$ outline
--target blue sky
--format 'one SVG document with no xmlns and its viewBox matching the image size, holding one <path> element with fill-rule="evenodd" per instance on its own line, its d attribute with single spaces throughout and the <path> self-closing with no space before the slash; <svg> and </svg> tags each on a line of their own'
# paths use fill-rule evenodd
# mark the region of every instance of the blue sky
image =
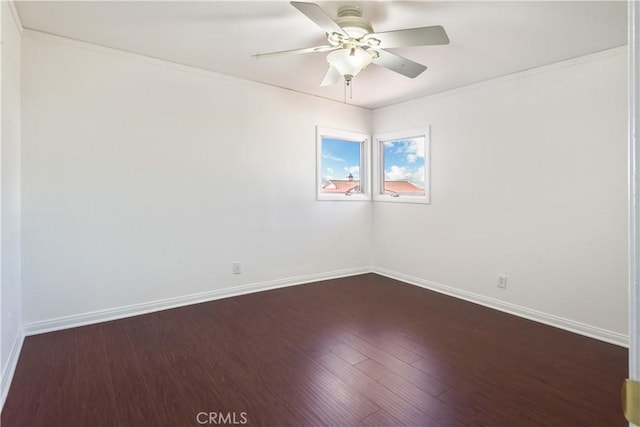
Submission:
<svg viewBox="0 0 640 427">
<path fill-rule="evenodd" d="M 388 141 L 383 142 L 384 151 L 383 155 L 385 180 L 390 181 L 403 180 L 407 180 L 412 182 L 418 186 L 424 189 L 425 181 L 424 173 L 425 160 L 424 156 L 425 152 L 425 137 L 416 137 L 416 138 Z"/>
<path fill-rule="evenodd" d="M 410 181 L 424 189 L 424 168 L 425 164 L 424 153 L 425 137 L 417 137 L 416 138 L 387 141 L 383 142 L 384 151 L 383 155 L 385 179 L 389 181 L 404 180 Z M 361 144 L 357 142 L 325 137 L 322 141 L 322 174 L 323 180 L 332 179 L 346 179 L 351 172 L 355 180 L 359 180 L 360 150 Z"/>
<path fill-rule="evenodd" d="M 322 138 L 322 175 L 324 179 L 347 179 L 350 172 L 353 176 L 355 180 L 359 180 L 360 154 L 361 142 L 357 142 L 328 138 Z"/>
</svg>

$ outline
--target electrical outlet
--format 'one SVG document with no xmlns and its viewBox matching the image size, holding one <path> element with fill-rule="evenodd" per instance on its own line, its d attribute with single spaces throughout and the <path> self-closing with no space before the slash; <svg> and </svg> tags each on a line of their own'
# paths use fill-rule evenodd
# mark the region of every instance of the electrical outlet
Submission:
<svg viewBox="0 0 640 427">
<path fill-rule="evenodd" d="M 233 274 L 241 274 L 241 266 L 240 262 L 234 262 L 233 265 Z"/>
<path fill-rule="evenodd" d="M 500 276 L 498 276 L 498 282 L 497 284 L 498 288 L 505 289 L 507 288 L 507 277 L 502 275 Z"/>
</svg>

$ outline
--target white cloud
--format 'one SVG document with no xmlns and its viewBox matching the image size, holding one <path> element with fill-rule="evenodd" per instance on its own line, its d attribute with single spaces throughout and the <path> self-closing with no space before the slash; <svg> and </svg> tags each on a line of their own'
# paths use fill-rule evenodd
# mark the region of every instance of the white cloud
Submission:
<svg viewBox="0 0 640 427">
<path fill-rule="evenodd" d="M 339 162 L 343 162 L 344 160 L 345 159 L 335 156 L 328 152 L 323 152 L 322 154 L 322 158 Z"/>
<path fill-rule="evenodd" d="M 424 137 L 414 138 L 410 140 L 406 141 L 406 146 L 407 160 L 409 163 L 413 163 L 419 158 L 424 158 L 425 144 Z"/>
<path fill-rule="evenodd" d="M 424 166 L 422 166 L 413 172 L 411 181 L 416 184 L 417 184 L 422 187 L 423 185 L 424 187 L 425 179 L 425 173 Z"/>
<path fill-rule="evenodd" d="M 420 159 L 424 159 L 425 155 L 424 151 L 425 149 L 425 137 L 419 137 L 415 138 L 402 140 L 388 141 L 383 143 L 386 148 L 394 149 L 393 152 L 405 158 L 408 163 L 414 163 Z"/>
<path fill-rule="evenodd" d="M 326 170 L 328 173 L 329 174 L 333 174 L 334 172 L 334 170 L 332 168 L 328 167 L 327 166 Z"/>
<path fill-rule="evenodd" d="M 404 167 L 400 167 L 396 165 L 391 165 L 390 170 L 385 172 L 385 180 L 395 181 L 398 180 L 408 180 L 410 176 L 410 170 Z"/>
<path fill-rule="evenodd" d="M 410 181 L 420 186 L 424 185 L 425 178 L 424 169 L 424 165 L 416 169 L 401 167 L 396 165 L 392 165 L 388 171 L 385 171 L 385 180 L 393 181 L 404 180 Z"/>
<path fill-rule="evenodd" d="M 347 177 L 350 174 L 352 174 L 354 178 L 355 179 L 359 179 L 359 167 L 357 164 L 356 166 L 346 167 L 344 169 L 346 173 Z"/>
</svg>

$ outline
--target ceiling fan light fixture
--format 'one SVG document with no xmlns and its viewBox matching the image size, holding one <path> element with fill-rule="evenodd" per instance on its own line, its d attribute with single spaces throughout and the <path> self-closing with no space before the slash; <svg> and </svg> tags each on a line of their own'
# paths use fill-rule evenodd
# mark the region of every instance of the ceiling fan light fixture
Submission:
<svg viewBox="0 0 640 427">
<path fill-rule="evenodd" d="M 356 76 L 360 71 L 368 66 L 373 60 L 372 56 L 366 51 L 362 49 L 352 49 L 346 48 L 344 49 L 340 49 L 332 52 L 326 57 L 329 64 L 339 71 L 342 76 Z"/>
</svg>

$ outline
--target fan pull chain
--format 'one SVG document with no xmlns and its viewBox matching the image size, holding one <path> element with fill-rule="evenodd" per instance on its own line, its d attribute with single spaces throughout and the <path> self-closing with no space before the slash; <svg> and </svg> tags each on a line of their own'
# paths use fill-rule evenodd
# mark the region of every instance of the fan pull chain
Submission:
<svg viewBox="0 0 640 427">
<path fill-rule="evenodd" d="M 347 104 L 346 103 L 346 97 L 347 89 L 348 85 L 349 85 L 347 80 L 345 78 L 344 82 L 343 95 L 343 103 Z"/>
<path fill-rule="evenodd" d="M 344 78 L 344 92 L 343 96 L 344 102 L 346 105 L 347 97 L 347 88 L 349 88 L 349 100 L 353 99 L 352 77 L 351 75 L 350 75 L 345 75 Z"/>
</svg>

